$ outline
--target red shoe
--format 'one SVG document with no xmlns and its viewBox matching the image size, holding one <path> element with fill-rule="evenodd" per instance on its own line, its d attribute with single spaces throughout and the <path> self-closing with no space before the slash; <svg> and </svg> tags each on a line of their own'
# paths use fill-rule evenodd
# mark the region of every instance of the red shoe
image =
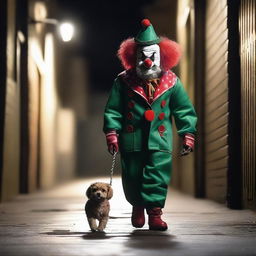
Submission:
<svg viewBox="0 0 256 256">
<path fill-rule="evenodd" d="M 133 226 L 137 228 L 140 228 L 144 226 L 145 222 L 144 207 L 140 206 L 133 206 L 132 213 L 131 221 Z"/>
<path fill-rule="evenodd" d="M 168 229 L 168 227 L 166 223 L 161 219 L 162 211 L 160 207 L 156 207 L 156 208 L 147 209 L 147 212 L 149 216 L 148 222 L 149 226 L 149 229 L 152 230 L 164 231 Z"/>
</svg>

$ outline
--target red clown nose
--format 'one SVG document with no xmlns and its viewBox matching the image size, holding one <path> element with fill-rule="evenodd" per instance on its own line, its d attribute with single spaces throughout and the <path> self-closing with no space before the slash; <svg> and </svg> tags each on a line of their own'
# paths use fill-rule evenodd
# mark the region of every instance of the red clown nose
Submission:
<svg viewBox="0 0 256 256">
<path fill-rule="evenodd" d="M 148 58 L 144 60 L 144 65 L 148 68 L 150 68 L 151 67 L 153 62 L 152 61 L 152 60 Z"/>
<path fill-rule="evenodd" d="M 144 115 L 147 121 L 151 121 L 150 122 L 154 120 L 155 114 L 153 110 L 146 110 L 144 113 Z"/>
</svg>

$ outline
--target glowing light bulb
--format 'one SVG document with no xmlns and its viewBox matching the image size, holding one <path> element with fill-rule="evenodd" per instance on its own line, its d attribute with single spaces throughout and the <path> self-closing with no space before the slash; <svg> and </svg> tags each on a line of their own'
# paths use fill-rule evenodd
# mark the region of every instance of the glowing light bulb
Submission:
<svg viewBox="0 0 256 256">
<path fill-rule="evenodd" d="M 63 41 L 66 42 L 70 41 L 73 37 L 74 33 L 74 26 L 70 23 L 66 22 L 61 24 L 59 30 L 60 28 L 60 33 Z"/>
</svg>

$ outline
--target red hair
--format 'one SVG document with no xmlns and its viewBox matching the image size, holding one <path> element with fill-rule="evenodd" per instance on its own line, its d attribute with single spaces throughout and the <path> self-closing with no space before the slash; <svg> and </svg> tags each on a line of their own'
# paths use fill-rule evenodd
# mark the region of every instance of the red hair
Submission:
<svg viewBox="0 0 256 256">
<path fill-rule="evenodd" d="M 121 62 L 123 66 L 126 70 L 129 69 L 134 68 L 136 65 L 136 54 L 137 46 L 133 38 L 128 38 L 122 42 L 118 51 L 117 55 Z"/>
<path fill-rule="evenodd" d="M 178 64 L 181 54 L 181 50 L 179 44 L 165 37 L 161 37 L 161 40 L 159 44 L 160 50 L 160 54 L 161 68 L 165 71 L 166 71 L 172 68 Z M 122 42 L 118 51 L 117 55 L 121 62 L 123 66 L 126 70 L 128 69 L 135 68 L 136 64 L 136 55 L 137 45 L 134 40 L 133 38 L 128 38 Z"/>
<path fill-rule="evenodd" d="M 180 59 L 181 53 L 181 49 L 179 44 L 165 37 L 161 37 L 161 40 L 159 44 L 160 50 L 160 56 L 161 68 L 165 71 L 166 71 L 172 68 L 177 65 Z"/>
</svg>

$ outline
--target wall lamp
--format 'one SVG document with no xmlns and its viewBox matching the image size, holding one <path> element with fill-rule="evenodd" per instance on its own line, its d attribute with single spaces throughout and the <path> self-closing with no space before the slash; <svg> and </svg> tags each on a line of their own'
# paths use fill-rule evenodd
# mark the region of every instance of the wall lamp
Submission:
<svg viewBox="0 0 256 256">
<path fill-rule="evenodd" d="M 60 22 L 56 19 L 52 19 L 48 18 L 40 19 L 41 20 L 30 18 L 29 21 L 30 24 L 40 24 L 53 25 L 57 27 L 61 36 L 61 37 L 64 42 L 68 42 L 72 40 L 74 33 L 74 27 L 72 23 L 68 22 Z"/>
</svg>

